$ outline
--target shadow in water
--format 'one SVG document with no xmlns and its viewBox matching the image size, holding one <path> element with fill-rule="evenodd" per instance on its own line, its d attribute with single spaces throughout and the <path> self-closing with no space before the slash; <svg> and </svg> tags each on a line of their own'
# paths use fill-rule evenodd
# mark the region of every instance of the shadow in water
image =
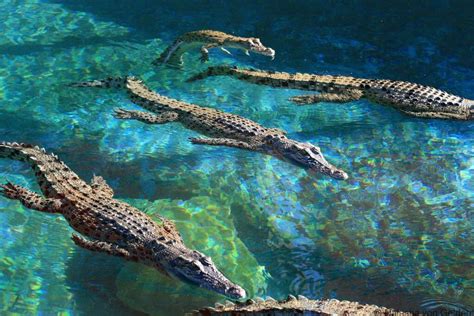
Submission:
<svg viewBox="0 0 474 316">
<path fill-rule="evenodd" d="M 105 38 L 100 36 L 89 37 L 69 36 L 62 38 L 61 41 L 50 44 L 26 44 L 28 43 L 11 45 L 0 45 L 0 54 L 5 55 L 29 55 L 41 52 L 47 51 L 55 54 L 61 51 L 73 48 L 84 48 L 90 46 L 96 47 L 99 46 L 123 46 L 120 42 L 124 41 L 131 42 L 138 42 L 138 38 L 133 38 L 127 35 L 128 36 L 121 36 Z"/>
<path fill-rule="evenodd" d="M 314 67 L 326 64 L 351 65 L 351 72 L 358 66 L 365 67 L 365 71 L 370 70 L 368 61 L 381 69 L 370 69 L 392 79 L 406 79 L 411 77 L 426 84 L 441 83 L 435 74 L 440 63 L 452 55 L 465 67 L 474 67 L 474 61 L 471 57 L 472 52 L 464 48 L 474 46 L 474 40 L 466 38 L 465 34 L 474 33 L 474 25 L 471 14 L 473 6 L 468 2 L 455 2 L 438 1 L 427 3 L 394 3 L 390 5 L 365 1 L 355 3 L 332 3 L 329 8 L 326 1 L 280 1 L 276 2 L 234 1 L 195 1 L 191 2 L 134 0 L 108 1 L 92 1 L 57 0 L 52 2 L 59 3 L 72 10 L 89 12 L 101 19 L 130 27 L 149 38 L 165 37 L 168 41 L 172 41 L 169 30 L 173 30 L 174 37 L 188 31 L 200 29 L 214 29 L 244 36 L 257 36 L 262 38 L 262 42 L 276 49 L 279 71 L 288 68 L 307 68 L 308 63 L 314 63 Z M 275 68 L 275 63 L 259 58 L 254 64 Z M 426 38 L 439 46 L 432 49 L 423 44 Z M 423 71 L 415 72 L 410 70 L 414 64 Z"/>
<path fill-rule="evenodd" d="M 76 248 L 67 263 L 65 274 L 67 283 L 73 296 L 74 310 L 80 314 L 89 315 L 134 315 L 139 316 L 145 314 L 132 310 L 121 302 L 116 295 L 116 287 L 115 283 L 118 275 L 124 264 L 123 260 L 102 254 L 95 253 L 82 249 Z"/>
</svg>

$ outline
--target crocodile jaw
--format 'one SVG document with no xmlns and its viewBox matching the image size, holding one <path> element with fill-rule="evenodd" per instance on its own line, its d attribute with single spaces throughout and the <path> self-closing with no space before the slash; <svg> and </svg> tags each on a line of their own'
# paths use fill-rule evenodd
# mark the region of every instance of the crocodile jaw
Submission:
<svg viewBox="0 0 474 316">
<path fill-rule="evenodd" d="M 228 41 L 223 45 L 226 46 L 241 49 L 249 56 L 249 51 L 258 54 L 271 57 L 273 61 L 275 55 L 275 51 L 271 48 L 264 46 L 261 42 L 259 38 L 240 38 L 236 39 L 234 38 Z"/>
<path fill-rule="evenodd" d="M 273 48 L 266 47 L 257 39 L 249 39 L 253 42 L 251 42 L 249 50 L 252 52 L 266 56 L 268 56 L 272 58 L 272 61 L 275 57 L 275 50 L 271 49 Z"/>
<path fill-rule="evenodd" d="M 275 50 L 274 50 L 271 48 L 264 47 L 262 48 L 257 48 L 251 49 L 252 52 L 266 56 L 268 56 L 272 58 L 272 61 L 275 57 Z"/>
<path fill-rule="evenodd" d="M 240 299 L 246 296 L 245 290 L 238 285 L 234 284 L 219 271 L 210 258 L 199 252 L 194 250 L 180 249 L 178 257 L 177 256 L 167 264 L 165 268 L 169 273 L 182 281 L 216 292 L 234 299 Z M 158 259 L 162 258 L 161 254 L 157 255 Z"/>
<path fill-rule="evenodd" d="M 347 173 L 342 170 L 337 168 L 328 162 L 323 155 L 320 148 L 309 143 L 302 143 L 282 137 L 280 137 L 273 142 L 272 146 L 273 152 L 285 160 L 297 165 L 304 166 L 310 173 L 322 173 L 338 180 L 344 180 L 348 179 Z"/>
<path fill-rule="evenodd" d="M 468 108 L 468 112 L 467 117 L 468 121 L 470 119 L 474 119 L 474 100 L 468 100 L 466 101 Z"/>
<path fill-rule="evenodd" d="M 308 171 L 316 173 L 322 173 L 327 175 L 335 179 L 340 180 L 344 180 L 348 179 L 347 173 L 342 170 L 337 168 L 328 162 L 322 154 L 319 148 L 308 143 L 308 145 L 312 146 L 306 149 L 307 155 L 303 156 L 303 160 L 305 164 L 308 164 Z"/>
</svg>

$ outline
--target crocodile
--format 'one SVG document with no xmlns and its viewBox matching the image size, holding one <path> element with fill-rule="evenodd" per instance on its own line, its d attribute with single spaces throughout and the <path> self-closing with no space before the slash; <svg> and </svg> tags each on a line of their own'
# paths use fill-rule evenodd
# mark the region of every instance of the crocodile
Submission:
<svg viewBox="0 0 474 316">
<path fill-rule="evenodd" d="M 186 247 L 173 221 L 158 215 L 159 224 L 144 213 L 128 204 L 113 198 L 114 192 L 102 177 L 94 175 L 90 184 L 82 180 L 54 154 L 49 154 L 43 149 L 33 145 L 2 142 L 0 146 L 0 158 L 7 158 L 28 163 L 33 170 L 43 196 L 18 185 L 8 182 L 0 186 L 0 194 L 7 198 L 20 201 L 25 207 L 50 214 L 61 214 L 75 231 L 87 238 L 72 233 L 72 240 L 78 246 L 93 251 L 100 252 L 148 265 L 165 274 L 176 278 L 182 281 L 208 289 L 235 299 L 240 299 L 246 296 L 245 290 L 227 279 L 217 268 L 210 258 L 199 252 Z"/>
<path fill-rule="evenodd" d="M 428 86 L 402 81 L 375 79 L 366 79 L 347 76 L 335 76 L 298 73 L 294 74 L 250 69 L 242 69 L 235 67 L 225 65 L 212 67 L 188 79 L 188 83 L 208 77 L 225 75 L 256 84 L 282 88 L 316 91 L 320 94 L 294 96 L 290 100 L 300 105 L 324 102 L 344 103 L 358 100 L 364 98 L 370 101 L 393 107 L 409 115 L 421 118 L 432 118 L 447 119 L 470 120 L 474 118 L 474 101 L 451 94 Z"/>
<path fill-rule="evenodd" d="M 249 299 L 244 302 L 234 302 L 226 301 L 225 304 L 216 303 L 214 307 L 207 307 L 193 311 L 187 315 L 215 316 L 224 315 L 256 316 L 260 315 L 271 316 L 319 315 L 323 316 L 336 315 L 351 315 L 355 316 L 376 315 L 394 315 L 407 316 L 413 314 L 406 312 L 402 312 L 387 308 L 374 305 L 365 305 L 354 302 L 346 301 L 340 301 L 335 299 L 325 300 L 312 300 L 300 295 L 296 297 L 290 294 L 286 299 L 278 301 L 270 297 L 264 300 L 260 298 L 254 299 Z"/>
<path fill-rule="evenodd" d="M 200 47 L 200 61 L 205 62 L 209 60 L 209 50 L 212 49 L 219 48 L 225 52 L 231 54 L 225 47 L 241 49 L 249 56 L 249 51 L 271 57 L 273 61 L 276 52 L 274 50 L 263 45 L 259 38 L 251 37 L 241 37 L 228 34 L 223 32 L 211 30 L 200 30 L 186 33 L 180 36 L 169 46 L 165 50 L 153 63 L 154 65 L 167 64 L 182 65 L 182 55 L 188 50 L 198 46 Z"/>
<path fill-rule="evenodd" d="M 138 120 L 147 124 L 162 124 L 170 122 L 179 122 L 185 127 L 210 137 L 211 138 L 189 138 L 193 144 L 202 144 L 218 146 L 225 146 L 255 151 L 268 154 L 302 167 L 313 173 L 319 172 L 343 181 L 349 177 L 346 173 L 330 164 L 324 157 L 319 147 L 287 138 L 283 130 L 264 127 L 255 122 L 237 115 L 231 114 L 214 109 L 184 102 L 163 96 L 151 90 L 138 78 L 131 76 L 102 79 L 68 84 L 74 87 L 91 87 L 125 89 L 132 102 L 153 113 L 141 111 L 120 109 L 115 109 L 115 118 Z"/>
</svg>

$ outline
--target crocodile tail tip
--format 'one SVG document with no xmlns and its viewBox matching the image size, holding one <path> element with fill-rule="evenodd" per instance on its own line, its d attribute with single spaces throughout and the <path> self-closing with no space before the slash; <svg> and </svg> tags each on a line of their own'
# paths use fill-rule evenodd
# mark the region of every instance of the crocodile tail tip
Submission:
<svg viewBox="0 0 474 316">
<path fill-rule="evenodd" d="M 67 83 L 66 86 L 71 87 L 87 87 L 108 88 L 118 88 L 122 87 L 125 82 L 129 79 L 133 79 L 135 77 L 125 76 L 123 77 L 109 77 L 105 79 L 99 80 L 93 80 L 89 81 L 77 82 Z"/>
</svg>

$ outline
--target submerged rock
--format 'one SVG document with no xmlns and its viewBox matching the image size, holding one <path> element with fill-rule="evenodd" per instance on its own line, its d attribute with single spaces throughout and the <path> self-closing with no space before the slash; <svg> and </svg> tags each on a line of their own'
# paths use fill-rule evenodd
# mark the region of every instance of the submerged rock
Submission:
<svg viewBox="0 0 474 316">
<path fill-rule="evenodd" d="M 160 200 L 153 202 L 149 202 L 145 200 L 133 200 L 127 201 L 145 211 L 153 218 L 153 214 L 158 214 L 174 220 L 187 245 L 211 257 L 215 264 L 230 279 L 244 288 L 249 296 L 260 295 L 265 292 L 267 275 L 263 266 L 260 265 L 236 234 L 229 207 L 217 205 L 215 201 L 205 196 L 199 196 L 186 201 Z M 186 284 L 164 276 L 151 269 L 141 265 L 131 263 L 125 265 L 118 275 L 116 282 L 118 296 L 123 303 L 134 309 L 153 315 L 177 315 L 182 314 L 192 306 L 196 308 L 204 304 L 208 304 L 220 298 L 219 296 L 206 290 Z"/>
</svg>

